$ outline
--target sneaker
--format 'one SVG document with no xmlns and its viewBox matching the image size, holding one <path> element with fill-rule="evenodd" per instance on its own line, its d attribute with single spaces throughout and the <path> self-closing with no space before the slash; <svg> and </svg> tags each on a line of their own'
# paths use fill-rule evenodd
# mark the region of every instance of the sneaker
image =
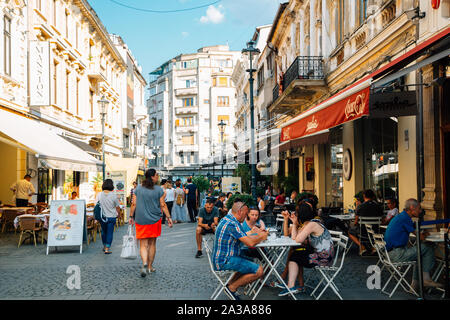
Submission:
<svg viewBox="0 0 450 320">
<path fill-rule="evenodd" d="M 241 300 L 240 296 L 236 293 L 238 292 L 233 292 L 227 287 L 229 286 L 226 286 L 226 290 L 228 294 L 232 296 L 235 300 Z"/>
<path fill-rule="evenodd" d="M 288 295 L 290 293 L 294 294 L 299 292 L 298 291 L 297 286 L 294 286 L 294 287 L 287 289 L 282 290 L 282 291 L 277 295 L 281 297 L 284 296 Z"/>
<path fill-rule="evenodd" d="M 145 265 L 141 267 L 140 272 L 141 277 L 146 277 L 147 273 L 147 265 Z"/>
<path fill-rule="evenodd" d="M 306 289 L 305 286 L 301 286 L 297 285 L 296 284 L 295 289 L 297 292 L 298 293 L 306 293 Z"/>
<path fill-rule="evenodd" d="M 200 258 L 202 255 L 202 251 L 199 250 L 199 252 L 198 250 L 195 256 L 195 258 Z"/>
</svg>

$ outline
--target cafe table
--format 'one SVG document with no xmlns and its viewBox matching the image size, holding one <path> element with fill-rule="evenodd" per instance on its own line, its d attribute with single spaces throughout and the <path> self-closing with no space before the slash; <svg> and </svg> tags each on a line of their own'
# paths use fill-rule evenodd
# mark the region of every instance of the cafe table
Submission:
<svg viewBox="0 0 450 320">
<path fill-rule="evenodd" d="M 36 218 L 37 221 L 38 219 L 44 222 L 44 227 L 48 229 L 48 225 L 50 214 L 44 214 L 40 214 L 34 215 L 26 214 L 18 216 L 14 219 L 14 227 L 17 229 L 19 225 L 19 218 L 24 217 L 31 217 Z"/>
<path fill-rule="evenodd" d="M 297 242 L 289 237 L 285 236 L 280 237 L 276 237 L 275 234 L 271 235 L 267 240 L 256 245 L 257 250 L 263 258 L 263 268 L 265 276 L 263 279 L 258 279 L 252 287 L 253 288 L 258 288 L 253 295 L 252 300 L 255 300 L 264 285 L 270 277 L 273 272 L 282 285 L 287 289 L 289 288 L 278 272 L 277 268 L 282 260 L 285 256 L 290 248 L 297 246 L 301 246 L 302 244 Z M 290 293 L 294 300 L 297 300 L 294 294 L 291 291 Z M 253 290 L 250 290 L 250 294 L 251 294 Z"/>
<path fill-rule="evenodd" d="M 349 221 L 354 219 L 355 217 L 355 215 L 353 214 L 342 214 L 340 215 L 329 215 L 330 217 L 345 221 Z"/>
<path fill-rule="evenodd" d="M 4 210 L 12 211 L 16 211 L 19 215 L 19 213 L 25 212 L 31 209 L 32 211 L 33 207 L 3 207 L 1 208 L 0 209 L 0 217 L 1 217 Z"/>
</svg>

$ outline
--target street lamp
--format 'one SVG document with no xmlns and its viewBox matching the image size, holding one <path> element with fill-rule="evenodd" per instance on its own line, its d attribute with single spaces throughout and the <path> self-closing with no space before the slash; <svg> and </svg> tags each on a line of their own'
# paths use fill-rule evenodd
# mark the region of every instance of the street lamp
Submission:
<svg viewBox="0 0 450 320">
<path fill-rule="evenodd" d="M 101 100 L 96 101 L 100 104 L 101 108 L 100 110 L 102 127 L 102 162 L 103 176 L 103 180 L 105 180 L 105 117 L 107 113 L 107 106 L 109 103 L 108 99 L 107 101 L 104 95 L 103 95 L 101 99 Z"/>
<path fill-rule="evenodd" d="M 254 79 L 252 74 L 258 70 L 253 69 L 252 66 L 253 58 L 257 57 L 260 52 L 260 49 L 254 47 L 256 41 L 247 41 L 247 48 L 242 49 L 242 54 L 249 56 L 249 69 L 245 71 L 249 72 L 250 97 L 250 110 L 251 132 L 251 150 L 250 159 L 252 180 L 251 190 L 252 196 L 256 201 L 256 158 L 255 147 L 254 124 L 254 109 L 253 86 Z"/>
<path fill-rule="evenodd" d="M 221 173 L 222 179 L 223 181 L 224 173 L 223 157 L 224 143 L 224 139 L 223 137 L 226 125 L 227 125 L 223 120 L 222 118 L 219 124 L 218 122 L 218 124 L 220 133 L 221 133 L 222 150 L 221 154 L 222 154 L 222 165 L 221 169 L 222 171 Z"/>
</svg>

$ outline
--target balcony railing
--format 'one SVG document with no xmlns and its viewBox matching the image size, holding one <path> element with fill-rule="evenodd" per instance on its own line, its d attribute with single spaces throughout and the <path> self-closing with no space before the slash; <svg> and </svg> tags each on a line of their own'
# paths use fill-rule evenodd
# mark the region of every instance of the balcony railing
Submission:
<svg viewBox="0 0 450 320">
<path fill-rule="evenodd" d="M 304 57 L 298 56 L 294 61 L 288 69 L 284 75 L 282 82 L 282 87 L 283 91 L 295 80 L 324 80 L 323 61 L 321 56 L 308 56 Z M 277 84 L 273 90 L 273 102 L 277 99 L 279 95 L 279 84 Z"/>
</svg>

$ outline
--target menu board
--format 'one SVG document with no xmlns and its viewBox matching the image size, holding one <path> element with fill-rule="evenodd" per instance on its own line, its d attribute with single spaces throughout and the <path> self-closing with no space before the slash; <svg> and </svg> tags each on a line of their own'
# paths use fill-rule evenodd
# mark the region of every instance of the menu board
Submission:
<svg viewBox="0 0 450 320">
<path fill-rule="evenodd" d="M 236 192 L 242 192 L 241 189 L 241 177 L 223 177 L 222 180 L 222 192 L 226 193 L 229 192 L 235 193 Z"/>
<path fill-rule="evenodd" d="M 127 172 L 125 171 L 109 171 L 107 172 L 106 173 L 106 179 L 109 179 L 113 180 L 114 188 L 114 192 L 117 196 L 120 204 L 121 206 L 125 206 L 126 204 L 126 184 L 127 178 L 126 180 Z"/>
<path fill-rule="evenodd" d="M 50 205 L 50 215 L 48 231 L 47 255 L 49 251 L 49 247 L 76 246 L 80 246 L 80 254 L 82 251 L 82 245 L 85 226 L 85 200 L 53 200 Z"/>
</svg>

